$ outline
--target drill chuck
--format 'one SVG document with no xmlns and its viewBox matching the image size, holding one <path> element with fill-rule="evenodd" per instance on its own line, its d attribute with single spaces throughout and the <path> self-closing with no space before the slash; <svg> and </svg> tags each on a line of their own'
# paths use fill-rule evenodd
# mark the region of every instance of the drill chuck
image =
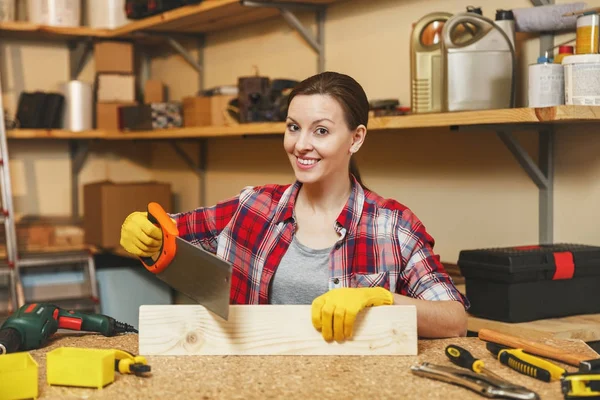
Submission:
<svg viewBox="0 0 600 400">
<path fill-rule="evenodd" d="M 114 334 L 129 332 L 139 333 L 138 332 L 133 326 L 132 326 L 126 323 L 120 322 L 115 320 L 114 323 Z"/>
<path fill-rule="evenodd" d="M 21 345 L 21 335 L 16 329 L 10 328 L 4 328 L 0 330 L 0 355 L 9 353 L 13 353 L 18 351 Z"/>
</svg>

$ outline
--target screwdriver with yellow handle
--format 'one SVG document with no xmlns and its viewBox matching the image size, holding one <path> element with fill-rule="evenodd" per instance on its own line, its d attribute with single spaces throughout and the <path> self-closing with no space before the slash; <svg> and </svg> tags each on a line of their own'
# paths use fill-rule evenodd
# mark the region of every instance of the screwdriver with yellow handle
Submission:
<svg viewBox="0 0 600 400">
<path fill-rule="evenodd" d="M 455 364 L 459 366 L 470 370 L 474 372 L 487 375 L 500 380 L 504 381 L 504 379 L 491 371 L 484 366 L 484 362 L 480 359 L 476 359 L 470 352 L 463 348 L 459 346 L 455 345 L 448 345 L 445 350 L 445 353 L 450 360 Z"/>
<path fill-rule="evenodd" d="M 514 349 L 510 348 L 490 342 L 488 342 L 485 347 L 493 354 L 494 354 L 501 363 L 520 373 L 545 382 L 549 382 L 559 380 L 566 371 L 562 368 L 550 362 L 535 356 L 526 353 L 521 349 Z"/>
</svg>

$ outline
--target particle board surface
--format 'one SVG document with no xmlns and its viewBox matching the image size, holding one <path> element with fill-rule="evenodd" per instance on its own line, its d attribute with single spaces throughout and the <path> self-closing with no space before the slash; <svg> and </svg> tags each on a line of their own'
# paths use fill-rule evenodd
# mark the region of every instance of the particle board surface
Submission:
<svg viewBox="0 0 600 400">
<path fill-rule="evenodd" d="M 145 378 L 116 374 L 114 383 L 100 390 L 94 389 L 51 386 L 46 385 L 46 353 L 58 347 L 67 346 L 94 348 L 118 348 L 138 354 L 138 335 L 130 334 L 107 338 L 100 335 L 75 333 L 71 334 L 57 334 L 45 348 L 30 352 L 39 365 L 39 399 L 126 399 L 170 399 L 189 398 L 206 400 L 211 399 L 270 399 L 274 398 L 327 400 L 332 399 L 481 399 L 482 397 L 460 387 L 412 375 L 409 366 L 419 362 L 429 362 L 448 366 L 452 365 L 444 354 L 444 348 L 451 343 L 462 346 L 484 361 L 489 368 L 504 378 L 536 391 L 542 399 L 563 399 L 558 382 L 546 383 L 527 377 L 500 365 L 485 348 L 484 342 L 472 337 L 437 340 L 418 340 L 418 356 L 153 356 L 146 357 L 152 369 L 152 376 Z M 545 340 L 547 344 L 558 345 L 573 351 L 590 353 L 590 359 L 599 356 L 579 340 Z M 570 371 L 575 371 L 573 367 L 562 365 Z"/>
<path fill-rule="evenodd" d="M 223 320 L 199 305 L 144 305 L 139 308 L 140 353 L 151 355 L 417 355 L 416 306 L 387 306 L 368 308 L 360 313 L 355 321 L 353 339 L 342 343 L 324 341 L 321 334 L 311 324 L 311 305 L 230 305 L 228 322 Z"/>
</svg>

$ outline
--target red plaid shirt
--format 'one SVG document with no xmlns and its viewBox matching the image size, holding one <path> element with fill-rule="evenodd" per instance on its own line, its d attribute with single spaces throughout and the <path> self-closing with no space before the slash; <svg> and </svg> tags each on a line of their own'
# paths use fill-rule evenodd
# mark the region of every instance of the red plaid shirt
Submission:
<svg viewBox="0 0 600 400">
<path fill-rule="evenodd" d="M 468 300 L 460 294 L 432 249 L 435 242 L 418 218 L 406 207 L 392 199 L 385 199 L 365 189 L 353 179 L 352 191 L 348 201 L 334 224 L 340 238 L 331 251 L 329 289 L 341 287 L 366 287 L 381 286 L 391 291 L 410 297 L 427 300 L 456 300 L 468 308 Z M 209 251 L 232 264 L 233 268 L 230 302 L 234 304 L 268 304 L 270 283 L 275 271 L 292 240 L 295 230 L 295 223 L 293 213 L 295 201 L 301 184 L 297 182 L 292 185 L 271 185 L 244 188 L 239 195 L 210 207 L 200 208 L 188 212 L 171 215 L 177 222 L 180 237 Z"/>
</svg>

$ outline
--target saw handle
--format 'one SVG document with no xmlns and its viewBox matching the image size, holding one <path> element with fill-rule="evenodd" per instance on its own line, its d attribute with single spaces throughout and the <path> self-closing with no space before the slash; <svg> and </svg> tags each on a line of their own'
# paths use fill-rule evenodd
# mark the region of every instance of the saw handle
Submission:
<svg viewBox="0 0 600 400">
<path fill-rule="evenodd" d="M 141 260 L 146 269 L 155 274 L 162 272 L 171 262 L 176 252 L 176 238 L 178 235 L 178 231 L 176 226 L 161 206 L 157 202 L 152 202 L 148 204 L 147 212 L 148 220 L 154 224 L 161 228 L 163 238 L 158 258 L 155 260 L 150 257 L 140 257 Z"/>
</svg>

